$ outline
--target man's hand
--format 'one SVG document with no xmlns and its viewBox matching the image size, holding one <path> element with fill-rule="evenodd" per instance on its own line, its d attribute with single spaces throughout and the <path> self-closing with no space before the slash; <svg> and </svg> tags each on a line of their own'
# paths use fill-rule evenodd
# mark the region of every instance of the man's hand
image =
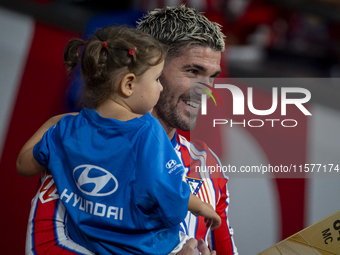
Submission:
<svg viewBox="0 0 340 255">
<path fill-rule="evenodd" d="M 206 245 L 205 242 L 201 239 L 199 239 L 198 242 L 198 247 L 201 252 L 201 255 L 216 255 L 216 251 L 211 251 L 211 253 L 209 249 Z"/>
<path fill-rule="evenodd" d="M 202 239 L 199 239 L 198 243 L 197 240 L 193 238 L 190 238 L 183 247 L 182 250 L 176 255 L 195 255 L 199 254 L 204 255 L 216 255 L 216 252 L 214 251 L 210 252 L 209 248 L 206 245 Z M 201 252 L 202 253 L 198 253 L 197 246 L 197 245 Z"/>
</svg>

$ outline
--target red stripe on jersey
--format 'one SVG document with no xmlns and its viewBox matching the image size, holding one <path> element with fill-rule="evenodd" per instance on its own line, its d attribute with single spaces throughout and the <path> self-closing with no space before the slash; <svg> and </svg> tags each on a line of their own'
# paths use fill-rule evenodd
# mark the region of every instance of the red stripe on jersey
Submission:
<svg viewBox="0 0 340 255">
<path fill-rule="evenodd" d="M 222 224 L 219 228 L 214 230 L 213 232 L 214 248 L 216 252 L 216 254 L 221 255 L 226 255 L 233 254 L 234 250 L 232 240 L 231 238 L 225 235 L 223 229 L 228 226 L 227 225 L 226 222 L 227 221 L 222 222 Z M 227 226 L 222 226 L 225 225 Z"/>
<path fill-rule="evenodd" d="M 49 247 L 57 244 L 56 240 L 58 239 L 55 233 L 55 227 L 54 220 L 56 211 L 58 207 L 58 199 L 51 199 L 49 195 L 54 193 L 56 189 L 54 181 L 50 175 L 45 178 L 45 179 L 41 189 L 39 193 L 37 204 L 35 211 L 34 217 L 32 221 L 33 223 L 32 234 L 32 242 L 33 250 L 38 254 L 42 254 L 47 251 Z M 62 251 L 59 247 L 56 248 Z"/>
<path fill-rule="evenodd" d="M 205 195 L 206 199 L 204 201 L 210 204 L 210 200 L 208 191 L 205 183 L 207 181 L 203 180 L 203 184 L 201 188 L 202 189 L 202 193 Z"/>
<path fill-rule="evenodd" d="M 226 229 L 230 229 L 227 223 L 226 207 L 224 203 L 225 203 L 226 197 L 226 184 L 222 190 L 221 189 L 221 194 L 220 203 L 217 204 L 216 209 L 217 214 L 221 217 L 221 226 L 213 231 L 213 242 L 214 250 L 215 248 L 217 254 L 225 255 L 229 254 L 233 254 L 234 245 L 230 235 L 229 232 L 226 235 Z"/>
<path fill-rule="evenodd" d="M 57 236 L 55 235 L 54 226 L 54 215 L 58 205 L 58 200 L 50 201 L 44 204 L 41 203 L 40 198 L 37 204 L 36 211 L 33 221 L 32 245 L 34 246 L 34 251 L 38 254 L 43 254 L 46 250 L 52 246 L 56 245 Z M 57 247 L 57 249 L 63 250 L 61 249 Z"/>
<path fill-rule="evenodd" d="M 198 240 L 201 239 L 205 240 L 207 232 L 206 224 L 204 222 L 204 217 L 200 216 L 199 215 L 197 223 L 196 228 L 195 238 Z"/>
<path fill-rule="evenodd" d="M 74 251 L 71 251 L 66 247 L 59 244 L 61 240 L 69 239 L 64 231 L 57 233 L 60 229 L 64 230 L 65 224 L 64 218 L 65 214 L 61 209 L 61 202 L 52 176 L 50 173 L 44 178 L 42 186 L 36 197 L 37 203 L 32 221 L 32 229 L 31 236 L 32 240 L 30 244 L 35 255 L 44 254 L 63 254 L 61 255 L 82 254 Z M 59 236 L 61 232 L 63 236 Z"/>
</svg>

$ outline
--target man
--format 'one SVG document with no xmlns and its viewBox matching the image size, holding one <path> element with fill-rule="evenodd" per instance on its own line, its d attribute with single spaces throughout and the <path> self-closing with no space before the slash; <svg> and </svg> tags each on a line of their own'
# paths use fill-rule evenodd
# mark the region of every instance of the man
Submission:
<svg viewBox="0 0 340 255">
<path fill-rule="evenodd" d="M 202 195 L 202 199 L 212 204 L 224 222 L 220 228 L 215 230 L 211 235 L 211 248 L 216 249 L 217 254 L 236 254 L 237 250 L 233 243 L 232 232 L 228 225 L 227 212 L 228 197 L 227 190 L 227 180 L 221 176 L 209 179 L 203 179 L 204 177 L 194 171 L 193 164 L 203 165 L 207 162 L 211 165 L 221 164 L 205 144 L 193 144 L 188 142 L 176 133 L 176 129 L 190 131 L 195 127 L 201 100 L 201 89 L 189 83 L 191 79 L 198 78 L 208 83 L 212 79 L 217 77 L 221 71 L 220 67 L 221 53 L 225 48 L 224 37 L 218 24 L 211 22 L 195 10 L 184 6 L 176 8 L 169 7 L 151 12 L 138 23 L 138 29 L 148 33 L 170 47 L 165 62 L 163 72 L 160 78 L 163 88 L 160 98 L 152 113 L 161 123 L 187 169 L 186 177 L 188 183 L 199 180 L 202 190 L 206 188 L 206 193 Z M 209 241 L 209 232 L 204 227 L 203 219 L 194 217 L 189 212 L 183 226 L 186 233 L 193 238 Z M 199 156 L 203 156 L 203 160 L 197 160 Z"/>
<path fill-rule="evenodd" d="M 217 254 L 238 254 L 232 238 L 233 232 L 228 223 L 227 212 L 229 200 L 227 188 L 227 180 L 222 176 L 204 176 L 190 168 L 194 165 L 213 165 L 221 164 L 211 150 L 203 143 L 190 143 L 183 137 L 177 134 L 176 129 L 190 131 L 195 127 L 201 100 L 201 90 L 195 86 L 190 86 L 190 79 L 195 78 L 203 79 L 207 83 L 221 73 L 220 66 L 221 54 L 224 50 L 224 36 L 221 32 L 219 25 L 211 22 L 195 10 L 184 6 L 174 8 L 166 8 L 151 12 L 139 22 L 138 29 L 150 34 L 169 47 L 164 69 L 160 78 L 163 88 L 160 98 L 152 113 L 161 123 L 168 135 L 179 157 L 186 168 L 185 178 L 189 185 L 197 183 L 193 193 L 213 206 L 222 219 L 222 226 L 212 232 L 205 227 L 204 219 L 200 217 L 196 218 L 189 211 L 185 220 L 181 225 L 184 233 L 195 239 L 203 239 L 210 248 L 216 250 Z M 26 252 L 30 253 L 34 247 L 35 254 L 40 254 L 49 250 L 63 254 L 90 254 L 79 247 L 68 238 L 64 224 L 66 215 L 63 207 L 54 188 L 54 182 L 51 175 L 46 174 L 42 180 L 42 185 L 32 206 L 28 229 L 26 244 Z M 185 254 L 186 251 L 191 252 L 192 245 L 197 245 L 191 238 L 179 254 Z M 200 241 L 200 248 L 207 254 L 206 246 Z"/>
</svg>

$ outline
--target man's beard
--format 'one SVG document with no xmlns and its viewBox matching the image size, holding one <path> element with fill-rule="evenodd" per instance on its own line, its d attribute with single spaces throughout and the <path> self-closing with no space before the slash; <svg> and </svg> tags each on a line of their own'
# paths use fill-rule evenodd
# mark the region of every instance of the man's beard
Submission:
<svg viewBox="0 0 340 255">
<path fill-rule="evenodd" d="M 163 90 L 158 101 L 158 102 L 154 108 L 158 118 L 162 121 L 168 124 L 169 126 L 179 130 L 188 131 L 192 130 L 196 125 L 197 119 L 197 115 L 191 114 L 186 117 L 188 118 L 183 118 L 180 113 L 178 106 L 179 102 L 185 99 L 190 100 L 190 94 L 184 94 L 180 96 L 177 102 L 174 102 L 174 94 L 167 86 L 163 86 Z"/>
</svg>

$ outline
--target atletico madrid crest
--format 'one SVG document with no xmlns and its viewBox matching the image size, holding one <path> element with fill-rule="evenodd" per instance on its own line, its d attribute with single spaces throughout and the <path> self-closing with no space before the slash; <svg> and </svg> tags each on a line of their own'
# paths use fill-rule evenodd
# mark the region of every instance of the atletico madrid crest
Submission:
<svg viewBox="0 0 340 255">
<path fill-rule="evenodd" d="M 186 181 L 189 185 L 191 192 L 195 195 L 197 195 L 200 189 L 203 184 L 204 181 L 200 179 L 191 178 L 189 177 L 185 177 L 186 179 Z"/>
</svg>

